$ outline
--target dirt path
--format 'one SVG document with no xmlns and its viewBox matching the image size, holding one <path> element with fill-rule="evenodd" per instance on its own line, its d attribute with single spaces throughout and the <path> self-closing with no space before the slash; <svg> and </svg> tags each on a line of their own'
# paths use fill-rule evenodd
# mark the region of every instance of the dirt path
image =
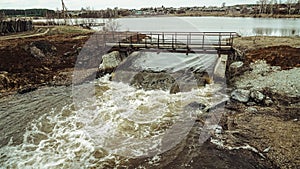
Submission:
<svg viewBox="0 0 300 169">
<path fill-rule="evenodd" d="M 26 32 L 25 32 L 9 35 L 4 36 L 0 36 L 0 41 L 13 39 L 24 38 L 28 38 L 33 37 L 46 35 L 50 30 L 50 28 L 40 28 L 34 31 Z"/>
</svg>

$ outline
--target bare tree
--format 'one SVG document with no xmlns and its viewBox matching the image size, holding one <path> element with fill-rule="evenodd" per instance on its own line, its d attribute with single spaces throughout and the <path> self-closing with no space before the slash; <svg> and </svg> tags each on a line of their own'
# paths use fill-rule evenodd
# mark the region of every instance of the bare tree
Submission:
<svg viewBox="0 0 300 169">
<path fill-rule="evenodd" d="M 115 18 L 109 18 L 105 24 L 105 26 L 103 28 L 104 31 L 107 32 L 111 32 L 112 36 L 113 41 L 115 38 L 115 32 L 119 29 L 121 25 L 117 22 Z"/>
<path fill-rule="evenodd" d="M 297 7 L 298 13 L 299 15 L 300 13 L 300 0 L 298 0 L 296 7 Z"/>
<path fill-rule="evenodd" d="M 275 0 L 270 0 L 269 2 L 270 14 L 273 15 L 274 13 L 274 6 Z"/>
<path fill-rule="evenodd" d="M 265 13 L 266 13 L 267 6 L 268 2 L 268 0 L 260 0 L 256 2 L 258 3 L 256 4 L 259 4 L 260 8 L 260 13 L 259 11 L 260 14 Z"/>
<path fill-rule="evenodd" d="M 0 14 L 0 21 L 6 20 L 5 19 L 5 13 L 3 12 L 1 13 Z"/>
<path fill-rule="evenodd" d="M 115 32 L 119 29 L 120 29 L 121 25 L 120 26 L 119 22 L 117 22 L 115 18 L 109 18 L 107 22 L 106 22 L 104 27 L 104 31 L 108 31 Z"/>
<path fill-rule="evenodd" d="M 223 2 L 221 7 L 224 8 L 226 6 L 226 2 Z"/>
<path fill-rule="evenodd" d="M 288 7 L 288 14 L 291 15 L 292 13 L 292 6 L 296 4 L 298 1 L 299 0 L 287 0 L 286 3 Z"/>
</svg>

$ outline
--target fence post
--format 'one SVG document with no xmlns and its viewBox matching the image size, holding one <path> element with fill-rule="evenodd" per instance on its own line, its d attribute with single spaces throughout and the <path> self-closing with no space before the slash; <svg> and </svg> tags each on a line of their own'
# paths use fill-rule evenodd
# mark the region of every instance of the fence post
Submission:
<svg viewBox="0 0 300 169">
<path fill-rule="evenodd" d="M 174 51 L 174 34 L 172 34 L 172 48 Z"/>
<path fill-rule="evenodd" d="M 202 44 L 202 48 L 204 51 L 204 43 L 205 37 L 205 33 L 203 31 Z"/>
<path fill-rule="evenodd" d="M 165 41 L 164 36 L 164 31 L 162 34 L 163 42 L 163 46 L 164 44 L 164 39 Z"/>
<path fill-rule="evenodd" d="M 160 48 L 159 43 L 160 39 L 159 41 L 159 38 L 160 37 L 158 33 L 158 39 L 157 43 L 158 49 Z"/>
</svg>

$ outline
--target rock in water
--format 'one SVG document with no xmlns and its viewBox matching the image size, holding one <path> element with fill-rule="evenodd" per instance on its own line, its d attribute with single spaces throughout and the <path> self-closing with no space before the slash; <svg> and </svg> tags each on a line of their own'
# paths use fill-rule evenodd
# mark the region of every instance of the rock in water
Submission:
<svg viewBox="0 0 300 169">
<path fill-rule="evenodd" d="M 135 87 L 144 89 L 145 90 L 154 90 L 159 89 L 167 91 L 170 91 L 171 94 L 174 94 L 180 92 L 179 86 L 178 85 L 174 77 L 172 77 L 169 73 L 163 72 L 157 72 L 149 70 L 140 72 L 133 77 L 133 79 L 130 84 Z"/>
<path fill-rule="evenodd" d="M 119 65 L 121 61 L 120 54 L 118 51 L 114 51 L 108 54 L 103 55 L 102 58 L 102 62 L 99 67 L 100 71 L 105 71 L 103 72 L 109 71 L 114 69 Z"/>
<path fill-rule="evenodd" d="M 206 108 L 206 105 L 205 105 L 201 103 L 196 102 L 192 102 L 193 103 L 189 103 L 187 106 L 192 108 L 196 110 L 202 110 Z"/>
<path fill-rule="evenodd" d="M 234 90 L 231 94 L 231 98 L 240 102 L 241 102 L 245 103 L 249 101 L 250 95 L 250 91 L 248 90 L 241 89 L 238 89 Z"/>
</svg>

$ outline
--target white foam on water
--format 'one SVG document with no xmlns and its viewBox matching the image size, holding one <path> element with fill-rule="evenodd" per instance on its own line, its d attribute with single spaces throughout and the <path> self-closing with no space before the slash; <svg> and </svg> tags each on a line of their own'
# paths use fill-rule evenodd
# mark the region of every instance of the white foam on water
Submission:
<svg viewBox="0 0 300 169">
<path fill-rule="evenodd" d="M 62 110 L 51 109 L 49 112 L 33 122 L 24 135 L 24 139 L 22 145 L 8 145 L 0 149 L 0 161 L 2 164 L 1 168 L 89 168 L 94 167 L 105 168 L 105 166 L 116 166 L 129 159 L 148 156 L 154 156 L 163 152 L 171 148 L 184 138 L 192 126 L 195 117 L 193 113 L 202 113 L 200 109 L 195 112 L 184 111 L 184 107 L 192 102 L 199 102 L 209 106 L 216 102 L 215 96 L 222 96 L 216 93 L 220 89 L 213 84 L 201 89 L 195 89 L 189 92 L 183 92 L 175 94 L 169 94 L 169 92 L 158 90 L 146 91 L 136 89 L 124 83 L 108 81 L 107 76 L 94 82 L 95 88 L 99 88 L 95 94 L 95 100 L 91 100 L 87 99 L 79 105 L 72 104 L 64 106 Z M 152 163 L 157 165 L 157 159 Z"/>
</svg>

